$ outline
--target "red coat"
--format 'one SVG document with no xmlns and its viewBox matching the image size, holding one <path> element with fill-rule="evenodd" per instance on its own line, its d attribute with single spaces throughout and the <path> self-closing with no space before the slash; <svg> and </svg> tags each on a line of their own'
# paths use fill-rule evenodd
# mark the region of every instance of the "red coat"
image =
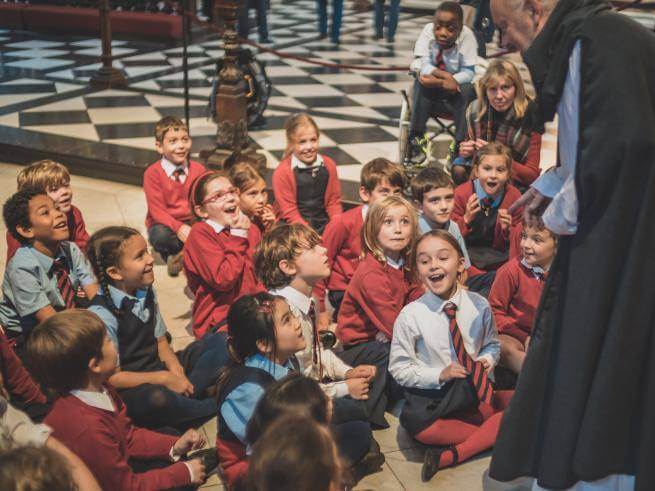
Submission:
<svg viewBox="0 0 655 491">
<path fill-rule="evenodd" d="M 464 222 L 464 215 L 466 208 L 467 201 L 474 192 L 474 181 L 468 181 L 458 186 L 455 191 L 454 198 L 454 206 L 452 214 L 452 219 L 456 221 L 465 240 L 470 233 L 472 228 Z M 502 231 L 499 220 L 497 220 L 494 235 L 493 248 L 499 250 L 505 250 L 509 248 L 509 241 L 511 229 L 521 223 L 522 209 L 513 212 L 510 230 Z M 499 209 L 507 209 L 516 201 L 520 198 L 521 194 L 519 190 L 511 184 L 507 184 L 505 193 Z"/>
<path fill-rule="evenodd" d="M 297 202 L 297 192 L 295 176 L 291 166 L 291 156 L 288 156 L 280 162 L 278 166 L 273 173 L 272 181 L 276 211 L 279 218 L 284 220 L 289 223 L 298 223 L 309 225 L 302 217 L 298 209 Z M 338 214 L 342 213 L 340 184 L 338 178 L 336 165 L 333 160 L 322 154 L 323 161 L 329 176 L 328 182 L 325 193 L 324 202 L 326 213 L 330 219 Z"/>
<path fill-rule="evenodd" d="M 402 308 L 410 302 L 420 297 L 424 292 L 423 287 L 412 282 L 407 271 L 396 269 L 386 263 L 381 263 L 371 254 L 367 254 L 355 272 L 346 290 L 337 319 L 337 336 L 345 346 L 354 345 L 374 340 L 378 332 L 383 332 L 388 339 L 392 338 L 393 325 Z"/>
<path fill-rule="evenodd" d="M 528 186 L 532 184 L 540 174 L 540 159 L 542 136 L 539 132 L 533 132 L 530 137 L 529 146 L 525 162 L 522 163 L 515 160 L 512 163 L 513 180 L 526 186 Z"/>
<path fill-rule="evenodd" d="M 168 460 L 171 448 L 179 437 L 159 433 L 134 426 L 127 415 L 125 405 L 116 392 L 107 387 L 117 411 L 109 411 L 89 406 L 70 393 L 58 399 L 44 422 L 54 430 L 53 435 L 62 442 L 86 464 L 104 490 L 139 491 L 160 490 L 189 485 L 191 482 L 189 470 L 183 462 L 173 463 L 167 467 L 142 473 L 134 473 L 128 463 L 129 458 Z"/>
<path fill-rule="evenodd" d="M 146 196 L 147 206 L 146 227 L 150 228 L 153 224 L 162 224 L 177 233 L 178 229 L 186 222 L 190 221 L 192 217 L 189 201 L 189 190 L 194 180 L 206 170 L 202 164 L 194 161 L 189 161 L 189 171 L 184 183 L 179 183 L 166 175 L 160 160 L 146 168 L 144 175 L 143 188 Z"/>
<path fill-rule="evenodd" d="M 70 211 L 66 214 L 67 218 L 67 222 L 70 234 L 70 241 L 75 243 L 84 253 L 89 239 L 89 235 L 85 227 L 85 223 L 80 210 L 72 204 Z M 7 231 L 6 235 L 7 243 L 7 263 L 13 257 L 16 251 L 22 245 Z"/>
<path fill-rule="evenodd" d="M 264 289 L 256 279 L 252 261 L 252 251 L 262 235 L 255 224 L 250 226 L 248 239 L 230 234 L 227 228 L 217 234 L 211 226 L 204 222 L 198 222 L 193 225 L 184 247 L 183 263 L 188 285 L 195 296 L 193 308 L 193 329 L 195 337 L 201 339 L 208 329 L 219 327 L 221 331 L 226 329 L 226 325 L 220 325 L 225 321 L 229 307 L 236 299 L 245 294 L 252 294 Z"/>
<path fill-rule="evenodd" d="M 0 385 L 4 385 L 12 400 L 17 399 L 26 404 L 31 404 L 46 403 L 46 398 L 23 365 L 14 351 L 11 343 L 6 336 L 4 332 L 0 329 Z"/>
<path fill-rule="evenodd" d="M 488 298 L 494 317 L 499 334 L 510 335 L 524 344 L 527 337 L 531 335 L 537 309 L 544 286 L 544 281 L 537 279 L 530 269 L 521 264 L 520 258 L 512 258 L 498 270 Z"/>
<path fill-rule="evenodd" d="M 361 250 L 361 239 L 360 235 L 363 224 L 363 219 L 362 215 L 363 205 L 360 205 L 332 218 L 325 228 L 322 238 L 323 245 L 327 250 L 327 255 L 331 269 L 331 273 L 328 279 L 318 283 L 314 289 L 314 294 L 319 300 L 320 310 L 325 311 L 325 292 L 326 288 L 331 291 L 345 291 L 360 262 Z"/>
</svg>

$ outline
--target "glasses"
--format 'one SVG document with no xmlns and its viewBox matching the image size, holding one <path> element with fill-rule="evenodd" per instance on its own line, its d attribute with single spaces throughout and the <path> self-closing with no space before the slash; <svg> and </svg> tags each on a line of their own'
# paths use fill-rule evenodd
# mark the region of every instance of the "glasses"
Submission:
<svg viewBox="0 0 655 491">
<path fill-rule="evenodd" d="M 217 192 L 211 195 L 204 200 L 200 204 L 205 205 L 209 203 L 219 203 L 224 201 L 230 196 L 234 197 L 238 196 L 238 188 L 232 187 L 226 190 Z"/>
</svg>

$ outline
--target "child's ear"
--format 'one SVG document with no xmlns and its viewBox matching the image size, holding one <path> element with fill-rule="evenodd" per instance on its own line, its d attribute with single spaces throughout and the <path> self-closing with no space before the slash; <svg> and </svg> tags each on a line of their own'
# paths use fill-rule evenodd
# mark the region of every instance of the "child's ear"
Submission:
<svg viewBox="0 0 655 491">
<path fill-rule="evenodd" d="M 281 260 L 278 265 L 279 269 L 285 274 L 289 276 L 295 276 L 297 273 L 297 269 L 295 265 L 292 261 L 285 260 Z"/>
<path fill-rule="evenodd" d="M 423 213 L 423 206 L 422 202 L 417 200 L 413 200 L 412 202 L 419 212 Z"/>
<path fill-rule="evenodd" d="M 363 186 L 360 186 L 359 191 L 359 196 L 361 201 L 366 204 L 369 203 L 370 199 L 370 194 L 367 189 Z"/>
<path fill-rule="evenodd" d="M 155 148 L 157 152 L 161 155 L 163 155 L 163 149 L 162 142 L 156 140 L 155 143 Z"/>
<path fill-rule="evenodd" d="M 27 239 L 32 239 L 34 236 L 34 234 L 31 228 L 32 227 L 24 228 L 20 225 L 17 225 L 16 228 L 17 233 L 21 236 Z"/>
<path fill-rule="evenodd" d="M 261 339 L 256 342 L 256 346 L 257 348 L 261 353 L 268 354 L 272 353 L 272 349 L 271 342 L 270 344 L 267 340 Z"/>
<path fill-rule="evenodd" d="M 460 257 L 459 260 L 458 268 L 457 270 L 459 275 L 463 274 L 466 268 L 465 264 L 466 262 L 464 257 Z"/>
<path fill-rule="evenodd" d="M 202 205 L 194 205 L 194 213 L 198 216 L 204 219 L 206 219 L 208 216 L 207 212 L 204 209 Z"/>
<path fill-rule="evenodd" d="M 122 281 L 123 277 L 116 266 L 111 266 L 106 269 L 106 273 L 109 278 L 115 281 Z"/>
<path fill-rule="evenodd" d="M 99 361 L 100 361 L 98 358 L 94 357 L 89 360 L 89 361 L 87 366 L 89 371 L 92 373 L 96 374 L 100 372 Z"/>
</svg>

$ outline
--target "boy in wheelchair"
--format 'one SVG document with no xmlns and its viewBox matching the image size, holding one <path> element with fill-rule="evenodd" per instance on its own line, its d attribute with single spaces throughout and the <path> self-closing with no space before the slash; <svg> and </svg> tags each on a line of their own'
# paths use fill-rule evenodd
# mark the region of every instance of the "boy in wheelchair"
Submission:
<svg viewBox="0 0 655 491">
<path fill-rule="evenodd" d="M 414 58 L 411 68 L 416 77 L 413 89 L 410 134 L 410 160 L 415 164 L 420 164 L 425 158 L 420 148 L 419 142 L 425 134 L 427 121 L 431 116 L 446 115 L 452 116 L 455 124 L 455 155 L 457 155 L 457 145 L 465 139 L 466 125 L 465 115 L 468 103 L 475 99 L 475 91 L 472 83 L 474 76 L 478 53 L 478 44 L 473 31 L 463 24 L 463 10 L 457 2 L 445 1 L 436 9 L 433 22 L 426 25 L 415 43 Z"/>
</svg>

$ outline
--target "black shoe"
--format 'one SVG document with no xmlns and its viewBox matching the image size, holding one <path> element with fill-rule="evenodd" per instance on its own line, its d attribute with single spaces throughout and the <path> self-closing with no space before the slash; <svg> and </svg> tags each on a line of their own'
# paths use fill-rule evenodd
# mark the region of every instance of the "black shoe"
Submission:
<svg viewBox="0 0 655 491">
<path fill-rule="evenodd" d="M 205 467 L 206 475 L 209 475 L 216 471 L 218 466 L 218 462 L 217 449 L 215 448 L 211 448 L 199 450 L 188 455 L 188 459 L 199 458 L 201 459 Z"/>
<path fill-rule="evenodd" d="M 380 446 L 375 439 L 372 439 L 370 448 L 367 454 L 363 458 L 362 460 L 352 467 L 352 476 L 354 481 L 353 485 L 360 481 L 364 477 L 378 471 L 385 462 L 385 456 L 381 452 Z"/>
<path fill-rule="evenodd" d="M 452 465 L 456 464 L 458 459 L 457 450 L 453 447 L 429 447 L 425 453 L 423 466 L 421 472 L 421 478 L 423 482 L 429 482 L 439 470 L 441 455 L 445 452 L 450 450 L 453 454 L 453 461 Z"/>
<path fill-rule="evenodd" d="M 274 40 L 272 38 L 268 37 L 264 38 L 259 40 L 260 44 L 274 44 Z"/>
<path fill-rule="evenodd" d="M 405 160 L 405 165 L 418 166 L 424 163 L 427 157 L 423 151 L 418 137 L 410 138 L 408 155 Z"/>
</svg>

